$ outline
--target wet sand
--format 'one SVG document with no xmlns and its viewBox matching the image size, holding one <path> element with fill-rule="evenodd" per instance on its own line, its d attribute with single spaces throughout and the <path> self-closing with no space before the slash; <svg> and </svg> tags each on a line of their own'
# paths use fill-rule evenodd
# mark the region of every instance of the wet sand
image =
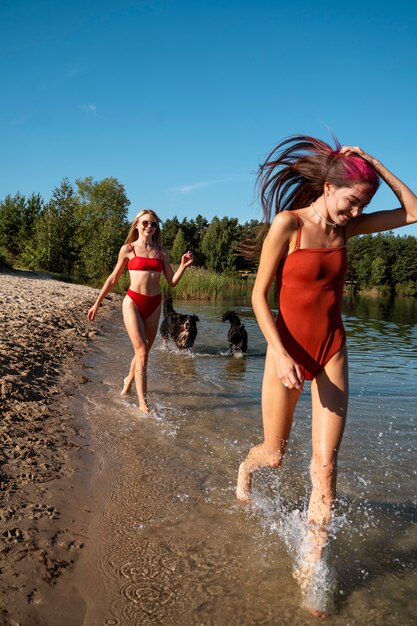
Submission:
<svg viewBox="0 0 417 626">
<path fill-rule="evenodd" d="M 86 312 L 97 292 L 85 287 L 66 284 L 35 273 L 0 273 L 1 332 L 0 339 L 2 435 L 0 529 L 2 536 L 2 558 L 0 564 L 0 626 L 78 626 L 95 624 L 214 626 L 252 624 L 304 626 L 316 623 L 302 607 L 300 591 L 292 576 L 308 484 L 310 427 L 309 396 L 301 397 L 285 464 L 280 475 L 265 473 L 255 481 L 255 507 L 240 507 L 234 497 L 236 470 L 249 445 L 260 437 L 260 394 L 264 344 L 250 309 L 241 308 L 251 341 L 249 359 L 226 359 L 227 340 L 221 306 L 190 302 L 185 309 L 200 315 L 199 334 L 192 355 L 165 348 L 158 339 L 150 356 L 150 396 L 152 415 L 139 416 L 135 396 L 120 398 L 120 386 L 131 351 L 120 316 L 120 296 L 107 298 L 94 325 L 87 323 Z M 332 543 L 332 558 L 338 573 L 337 612 L 325 622 L 335 626 L 372 626 L 377 623 L 410 625 L 415 623 L 415 476 L 412 462 L 415 455 L 415 315 L 404 325 L 386 322 L 376 335 L 372 325 L 364 339 L 365 317 L 347 319 L 351 342 L 351 418 L 344 441 L 340 467 L 337 541 Z M 363 348 L 372 340 L 372 356 Z"/>
<path fill-rule="evenodd" d="M 73 410 L 74 396 L 78 387 L 86 382 L 79 363 L 94 336 L 100 332 L 100 325 L 120 303 L 120 296 L 110 295 L 102 305 L 99 319 L 92 327 L 85 315 L 98 291 L 88 287 L 60 282 L 40 273 L 4 270 L 0 271 L 0 402 L 1 424 L 0 473 L 0 522 L 1 546 L 0 577 L 0 625 L 82 624 L 85 609 L 84 602 L 70 582 L 69 574 L 86 544 L 90 513 L 88 505 L 93 456 L 86 424 L 76 417 Z"/>
</svg>

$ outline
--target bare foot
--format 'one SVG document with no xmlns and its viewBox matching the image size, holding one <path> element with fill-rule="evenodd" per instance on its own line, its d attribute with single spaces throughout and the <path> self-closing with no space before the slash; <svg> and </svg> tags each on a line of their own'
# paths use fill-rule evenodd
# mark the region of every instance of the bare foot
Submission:
<svg viewBox="0 0 417 626">
<path fill-rule="evenodd" d="M 323 561 L 310 561 L 303 564 L 297 569 L 293 573 L 294 578 L 300 586 L 302 595 L 302 605 L 312 617 L 323 619 L 330 617 L 334 609 L 333 598 L 336 581 L 332 568 Z"/>
<path fill-rule="evenodd" d="M 244 503 L 248 503 L 252 501 L 251 490 L 251 474 L 246 470 L 245 466 L 245 462 L 242 462 L 239 467 L 238 473 L 238 477 L 236 491 L 236 496 L 238 500 Z"/>
<path fill-rule="evenodd" d="M 133 383 L 133 380 L 131 380 L 127 377 L 125 377 L 123 383 L 123 388 L 120 394 L 122 396 L 126 396 L 130 394 L 131 387 Z"/>
<path fill-rule="evenodd" d="M 323 611 L 318 610 L 320 609 L 308 609 L 308 612 L 312 617 L 324 619 L 328 618 L 331 614 L 330 613 Z"/>
<path fill-rule="evenodd" d="M 310 582 L 313 574 L 311 566 L 304 564 L 297 569 L 293 570 L 293 577 L 303 590 L 305 589 Z"/>
<path fill-rule="evenodd" d="M 149 413 L 150 411 L 149 405 L 148 405 L 146 401 L 142 401 L 144 402 L 140 402 L 139 406 L 139 410 L 143 413 Z"/>
</svg>

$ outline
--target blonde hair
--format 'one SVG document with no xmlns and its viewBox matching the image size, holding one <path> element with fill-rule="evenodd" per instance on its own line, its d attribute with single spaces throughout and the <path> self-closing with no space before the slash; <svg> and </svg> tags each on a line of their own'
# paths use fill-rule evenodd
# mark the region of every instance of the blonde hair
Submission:
<svg viewBox="0 0 417 626">
<path fill-rule="evenodd" d="M 162 239 L 161 232 L 159 224 L 161 220 L 153 210 L 147 209 L 142 209 L 136 216 L 132 222 L 128 234 L 126 238 L 125 243 L 131 243 L 138 239 L 139 235 L 138 224 L 140 219 L 143 215 L 147 214 L 151 215 L 158 224 L 152 236 L 153 243 L 160 247 L 162 246 Z"/>
</svg>

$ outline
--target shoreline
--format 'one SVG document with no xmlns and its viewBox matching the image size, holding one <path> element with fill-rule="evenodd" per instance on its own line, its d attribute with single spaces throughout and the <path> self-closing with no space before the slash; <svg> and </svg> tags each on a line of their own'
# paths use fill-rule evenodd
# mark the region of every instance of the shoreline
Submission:
<svg viewBox="0 0 417 626">
<path fill-rule="evenodd" d="M 0 341 L 0 409 L 1 413 L 0 486 L 0 530 L 2 542 L 0 568 L 0 625 L 35 624 L 47 625 L 56 623 L 72 625 L 83 621 L 84 602 L 65 574 L 72 571 L 88 540 L 88 529 L 91 514 L 88 507 L 89 493 L 94 461 L 88 424 L 74 411 L 78 387 L 86 382 L 80 362 L 93 338 L 100 333 L 101 325 L 120 304 L 120 296 L 111 293 L 102 304 L 99 320 L 92 325 L 87 319 L 86 313 L 98 294 L 94 288 L 62 282 L 42 273 L 6 269 L 0 271 L 0 318 L 2 331 Z"/>
</svg>

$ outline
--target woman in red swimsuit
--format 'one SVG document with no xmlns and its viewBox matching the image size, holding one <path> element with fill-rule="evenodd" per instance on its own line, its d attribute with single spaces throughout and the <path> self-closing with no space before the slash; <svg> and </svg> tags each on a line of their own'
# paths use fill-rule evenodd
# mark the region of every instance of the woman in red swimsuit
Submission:
<svg viewBox="0 0 417 626">
<path fill-rule="evenodd" d="M 147 397 L 147 366 L 148 354 L 156 336 L 161 309 L 160 276 L 162 271 L 170 287 L 175 287 L 181 278 L 185 270 L 193 261 L 193 254 L 188 251 L 182 257 L 180 265 L 174 274 L 167 253 L 162 247 L 158 216 L 152 210 L 141 210 L 133 221 L 125 243 L 121 248 L 115 268 L 105 282 L 94 304 L 89 310 L 87 315 L 89 320 L 93 320 L 102 301 L 116 284 L 127 265 L 130 277 L 130 286 L 123 301 L 123 317 L 126 329 L 133 346 L 134 353 L 128 377 L 124 379 L 123 395 L 129 393 L 131 385 L 135 381 L 140 411 L 149 412 Z"/>
<path fill-rule="evenodd" d="M 374 158 L 357 147 L 333 147 L 312 137 L 296 136 L 284 141 L 273 150 L 260 170 L 258 179 L 265 220 L 265 231 L 275 214 L 263 243 L 252 300 L 255 315 L 267 342 L 267 349 L 262 394 L 264 441 L 251 449 L 239 468 L 237 488 L 237 499 L 250 502 L 252 473 L 260 467 L 278 467 L 281 463 L 290 433 L 294 410 L 306 380 L 311 380 L 312 414 L 312 453 L 311 470 L 312 490 L 307 514 L 306 563 L 298 572 L 298 579 L 303 587 L 311 583 L 326 546 L 335 494 L 337 458 L 345 424 L 348 401 L 348 375 L 345 336 L 341 314 L 341 302 L 347 262 L 346 243 L 350 237 L 401 227 L 417 221 L 417 196 Z M 399 199 L 400 208 L 370 213 L 363 212 L 378 188 L 381 177 Z M 277 286 L 279 314 L 275 320 L 268 302 L 268 295 L 274 278 Z M 323 616 L 322 608 L 309 607 L 314 615 Z"/>
</svg>

